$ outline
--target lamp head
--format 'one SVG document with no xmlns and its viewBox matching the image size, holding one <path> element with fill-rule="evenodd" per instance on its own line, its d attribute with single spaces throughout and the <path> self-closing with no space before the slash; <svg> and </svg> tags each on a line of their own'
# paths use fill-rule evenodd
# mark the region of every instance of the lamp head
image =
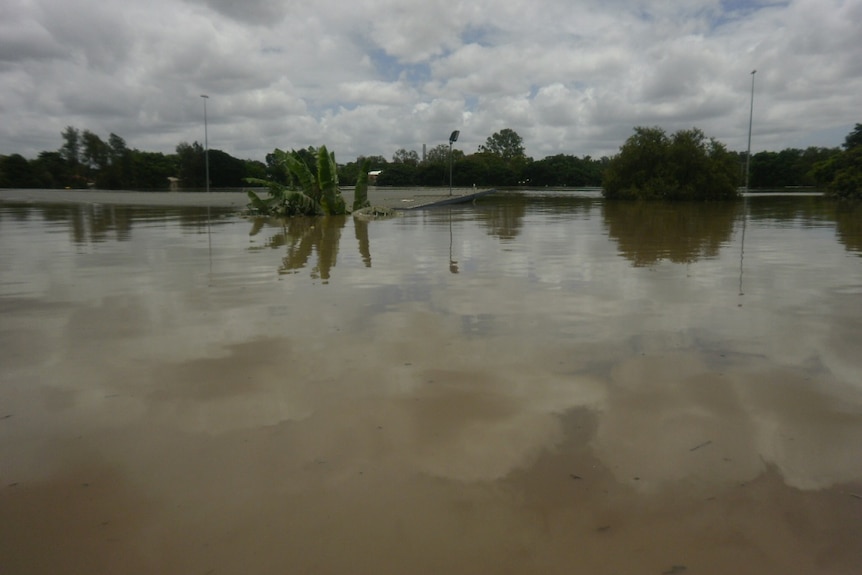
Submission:
<svg viewBox="0 0 862 575">
<path fill-rule="evenodd" d="M 460 132 L 459 130 L 455 130 L 450 134 L 449 141 L 450 145 L 454 143 L 458 139 Z"/>
</svg>

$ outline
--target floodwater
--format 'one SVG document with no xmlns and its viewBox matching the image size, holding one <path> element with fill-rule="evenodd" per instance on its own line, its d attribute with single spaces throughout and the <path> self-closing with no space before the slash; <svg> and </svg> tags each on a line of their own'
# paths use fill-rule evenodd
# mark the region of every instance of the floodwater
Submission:
<svg viewBox="0 0 862 575">
<path fill-rule="evenodd" d="M 862 561 L 862 212 L 813 197 L 752 197 L 733 205 L 604 204 L 599 198 L 533 194 L 493 196 L 469 206 L 405 213 L 393 219 L 365 222 L 346 218 L 257 222 L 217 209 L 0 202 L 0 573 L 203 574 L 859 574 Z"/>
</svg>

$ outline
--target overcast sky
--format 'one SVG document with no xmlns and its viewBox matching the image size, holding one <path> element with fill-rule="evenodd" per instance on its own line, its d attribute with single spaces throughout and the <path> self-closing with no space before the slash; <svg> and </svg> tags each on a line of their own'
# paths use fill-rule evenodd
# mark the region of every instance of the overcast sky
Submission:
<svg viewBox="0 0 862 575">
<path fill-rule="evenodd" d="M 106 140 L 112 131 L 124 138 L 130 148 L 171 153 L 179 142 L 204 141 L 203 93 L 207 95 L 209 145 L 238 157 L 263 160 L 268 151 L 326 144 L 342 163 L 363 154 L 390 157 L 400 148 L 418 151 L 447 142 L 452 129 L 462 131 L 456 147 L 470 154 L 494 132 L 510 127 L 522 136 L 527 154 L 537 159 L 558 153 L 599 156 L 614 154 L 636 126 L 659 126 L 670 132 L 696 126 L 734 150 L 746 150 L 752 71 L 756 68 L 752 151 L 839 145 L 862 117 L 862 0 L 426 0 L 0 0 L 0 154 L 20 153 L 29 158 L 60 147 L 65 126 L 91 130 Z"/>
</svg>

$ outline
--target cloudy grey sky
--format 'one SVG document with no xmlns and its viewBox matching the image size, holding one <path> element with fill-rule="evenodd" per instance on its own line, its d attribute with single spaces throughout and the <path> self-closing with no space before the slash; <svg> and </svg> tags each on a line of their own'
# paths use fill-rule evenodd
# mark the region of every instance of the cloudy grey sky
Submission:
<svg viewBox="0 0 862 575">
<path fill-rule="evenodd" d="M 61 130 L 70 125 L 95 132 L 106 140 L 111 131 L 123 137 L 131 148 L 171 153 L 180 141 L 204 141 L 202 93 L 208 95 L 209 145 L 241 158 L 261 159 L 273 149 L 325 144 L 343 161 L 377 153 L 388 158 L 401 147 L 418 151 L 446 142 L 452 129 L 462 130 L 457 147 L 471 154 L 493 132 L 510 127 L 522 135 L 527 153 L 537 159 L 557 153 L 600 156 L 614 154 L 636 125 L 660 126 L 669 131 L 696 126 L 736 150 L 746 150 L 752 70 L 756 69 L 752 151 L 779 150 L 787 147 L 838 146 L 862 117 L 862 42 L 859 38 L 862 0 L 343 0 L 0 0 L 0 154 L 20 153 L 28 157 L 62 146 Z"/>
</svg>

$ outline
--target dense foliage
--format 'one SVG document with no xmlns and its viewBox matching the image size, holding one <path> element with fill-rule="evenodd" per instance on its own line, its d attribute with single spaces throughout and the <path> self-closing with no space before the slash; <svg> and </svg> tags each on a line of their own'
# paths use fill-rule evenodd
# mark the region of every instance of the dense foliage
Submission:
<svg viewBox="0 0 862 575">
<path fill-rule="evenodd" d="M 634 134 L 622 146 L 618 155 L 611 159 L 604 173 L 603 184 L 605 197 L 611 199 L 682 200 L 722 200 L 736 197 L 739 180 L 739 167 L 735 156 L 727 151 L 725 147 L 714 139 L 708 139 L 699 129 L 681 130 L 669 137 L 660 127 L 637 127 Z"/>
<path fill-rule="evenodd" d="M 56 151 L 46 151 L 30 161 L 19 154 L 0 156 L 0 187 L 29 188 L 166 189 L 170 180 L 177 180 L 181 189 L 205 189 L 205 148 L 198 142 L 180 142 L 172 155 L 128 148 L 121 137 L 112 133 L 106 142 L 90 131 L 67 127 L 62 133 L 62 146 Z M 521 138 L 514 130 L 504 129 L 488 138 L 481 150 L 469 155 L 458 149 L 451 149 L 453 184 L 460 187 L 483 186 L 599 186 L 603 161 L 556 155 L 552 163 L 560 171 L 549 170 L 549 162 L 536 162 L 525 156 Z M 438 144 L 421 157 L 414 150 L 398 149 L 390 161 L 381 156 L 360 156 L 354 161 L 336 166 L 341 185 L 354 186 L 361 174 L 361 166 L 367 164 L 369 170 L 382 172 L 375 183 L 381 186 L 449 186 L 450 150 L 448 144 Z M 265 162 L 238 159 L 218 149 L 209 149 L 210 185 L 214 188 L 235 188 L 245 186 L 247 177 L 288 185 L 288 175 L 280 164 L 278 150 L 266 155 Z M 295 150 L 311 166 L 315 165 L 317 151 L 312 147 Z"/>
<path fill-rule="evenodd" d="M 826 159 L 815 167 L 815 172 L 821 182 L 825 187 L 827 195 L 841 199 L 852 199 L 857 200 L 862 199 L 862 124 L 857 123 L 854 130 L 846 136 L 842 152 Z"/>
<path fill-rule="evenodd" d="M 286 174 L 289 184 L 285 184 L 272 180 L 253 178 L 247 178 L 248 183 L 265 187 L 269 193 L 269 198 L 262 199 L 253 190 L 247 192 L 250 201 L 248 208 L 251 213 L 259 215 L 283 216 L 304 215 L 337 215 L 346 213 L 346 206 L 338 185 L 337 169 L 334 154 L 329 152 L 325 146 L 321 146 L 315 155 L 313 166 L 309 163 L 304 151 L 293 151 L 287 153 L 277 149 L 273 152 L 273 164 Z"/>
<path fill-rule="evenodd" d="M 804 150 L 789 148 L 779 152 L 769 151 L 763 151 L 752 155 L 750 168 L 749 188 L 760 189 L 795 187 L 817 187 L 817 180 L 813 169 L 818 163 L 828 159 L 838 153 L 837 149 L 810 147 Z M 744 164 L 744 154 L 740 158 Z"/>
<path fill-rule="evenodd" d="M 329 152 L 325 146 L 321 146 L 314 154 L 312 148 L 287 153 L 277 149 L 272 153 L 271 164 L 284 174 L 288 184 L 283 184 L 272 179 L 247 178 L 247 182 L 267 189 L 269 194 L 268 198 L 262 198 L 252 190 L 247 191 L 250 202 L 247 208 L 251 214 L 283 217 L 298 215 L 344 215 L 348 210 L 340 191 L 334 153 Z M 369 207 L 367 197 L 368 173 L 368 160 L 361 165 L 355 189 L 353 211 Z M 313 164 L 310 160 L 309 155 L 313 155 Z"/>
<path fill-rule="evenodd" d="M 720 197 L 728 191 L 727 179 L 737 185 L 744 181 L 745 153 L 730 152 L 695 129 L 668 136 L 658 128 L 638 128 L 614 160 L 559 154 L 536 161 L 525 155 L 523 141 L 515 131 L 507 128 L 493 134 L 471 155 L 441 143 L 421 155 L 412 150 L 398 149 L 389 160 L 381 156 L 362 157 L 336 167 L 339 183 L 352 187 L 368 170 L 379 171 L 376 186 L 449 186 L 451 160 L 453 184 L 458 187 L 596 187 L 604 184 L 611 189 L 609 197 Z M 129 148 L 124 140 L 112 132 L 106 142 L 90 131 L 67 127 L 62 133 L 62 145 L 58 150 L 41 152 L 36 159 L 27 159 L 19 154 L 0 156 L 0 187 L 37 188 L 166 189 L 173 180 L 183 189 L 205 189 L 205 149 L 199 142 L 181 142 L 172 155 Z M 750 165 L 750 188 L 755 189 L 808 186 L 823 189 L 835 197 L 859 197 L 862 154 L 862 125 L 858 125 L 841 148 L 786 149 L 779 152 L 763 151 L 752 155 Z M 218 149 L 209 149 L 210 185 L 214 188 L 243 188 L 249 178 L 290 187 L 292 179 L 277 150 L 267 155 L 265 162 L 238 159 Z M 318 150 L 310 146 L 293 151 L 314 171 Z"/>
<path fill-rule="evenodd" d="M 169 188 L 170 178 L 180 179 L 184 188 L 205 188 L 205 150 L 199 143 L 179 143 L 174 154 L 147 152 L 128 148 L 122 137 L 112 133 L 106 142 L 88 130 L 81 131 L 71 126 L 62 131 L 63 144 L 56 152 L 44 151 L 34 160 L 27 160 L 18 154 L 0 158 L 0 187 L 39 188 L 160 189 Z M 237 187 L 243 185 L 243 178 L 250 176 L 266 176 L 266 166 L 261 162 L 237 159 L 220 150 L 209 149 L 210 182 L 213 187 Z"/>
</svg>

